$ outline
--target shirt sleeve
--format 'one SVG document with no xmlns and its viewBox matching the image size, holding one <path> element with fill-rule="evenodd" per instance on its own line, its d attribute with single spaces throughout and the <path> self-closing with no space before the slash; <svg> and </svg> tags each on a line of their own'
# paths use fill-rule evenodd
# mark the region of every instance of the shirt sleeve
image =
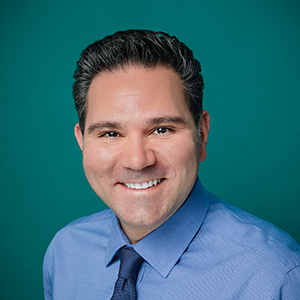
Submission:
<svg viewBox="0 0 300 300">
<path fill-rule="evenodd" d="M 299 300 L 300 298 L 300 266 L 297 266 L 289 272 L 286 275 L 283 279 L 280 285 L 276 290 L 273 296 L 272 300 Z"/>
</svg>

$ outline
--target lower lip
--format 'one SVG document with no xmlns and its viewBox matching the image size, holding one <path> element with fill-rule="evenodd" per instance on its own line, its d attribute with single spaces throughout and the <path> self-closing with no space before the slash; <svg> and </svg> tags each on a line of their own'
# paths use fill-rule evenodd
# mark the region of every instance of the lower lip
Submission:
<svg viewBox="0 0 300 300">
<path fill-rule="evenodd" d="M 154 185 L 151 187 L 150 187 L 143 189 L 133 189 L 128 187 L 122 183 L 121 186 L 123 186 L 126 190 L 136 192 L 144 192 L 148 191 L 153 190 L 161 185 L 165 180 L 164 178 L 161 182 L 156 185 Z"/>
</svg>

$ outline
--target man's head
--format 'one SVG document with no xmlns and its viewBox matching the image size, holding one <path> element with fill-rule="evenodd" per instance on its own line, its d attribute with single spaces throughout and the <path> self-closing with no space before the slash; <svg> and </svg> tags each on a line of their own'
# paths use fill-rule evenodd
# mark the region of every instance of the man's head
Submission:
<svg viewBox="0 0 300 300">
<path fill-rule="evenodd" d="M 99 74 L 105 71 L 111 71 L 120 69 L 130 65 L 141 65 L 147 68 L 158 66 L 162 66 L 173 69 L 178 75 L 184 87 L 185 98 L 197 128 L 199 128 L 199 123 L 202 111 L 203 81 L 200 64 L 194 57 L 192 51 L 175 37 L 162 32 L 155 32 L 147 30 L 129 30 L 125 31 L 121 31 L 106 37 L 90 45 L 83 51 L 77 64 L 77 68 L 74 74 L 75 82 L 73 86 L 73 95 L 79 119 L 80 129 L 84 135 L 86 115 L 88 103 L 87 96 L 92 80 Z"/>
<path fill-rule="evenodd" d="M 206 144 L 209 127 L 209 115 L 202 107 L 202 80 L 199 63 L 193 59 L 191 51 L 172 38 L 145 31 L 124 32 L 125 36 L 140 35 L 141 41 L 135 39 L 136 45 L 123 37 L 118 40 L 116 47 L 110 37 L 89 46 L 79 62 L 75 76 L 77 80 L 74 86 L 75 96 L 81 95 L 81 100 L 74 101 L 82 101 L 83 111 L 79 110 L 80 122 L 75 127 L 75 135 L 83 154 L 83 164 L 86 176 L 95 193 L 118 215 L 123 231 L 133 244 L 162 224 L 177 211 L 187 198 L 196 181 L 199 164 L 206 156 Z M 152 48 L 152 55 L 144 44 L 142 48 L 136 46 L 147 39 L 147 34 L 156 39 L 157 52 Z M 183 68 L 192 69 L 193 64 L 195 69 L 186 76 L 192 87 L 187 93 L 187 85 L 180 75 L 189 73 Z M 168 43 L 175 43 L 179 52 L 172 55 L 170 49 L 166 55 L 162 49 L 172 48 Z M 179 71 L 166 63 L 168 59 L 177 67 Z M 102 49 L 101 55 L 95 53 L 94 47 Z M 131 59 L 124 60 L 124 55 L 130 52 Z M 164 56 L 164 63 L 157 57 Z M 102 50 L 105 42 L 107 52 Z M 201 143 L 199 143 L 199 134 L 201 130 Z M 190 99 L 191 91 L 196 94 Z M 159 44 L 164 44 L 161 50 Z M 110 44 L 114 50 L 108 48 Z M 185 55 L 189 60 L 183 59 Z"/>
</svg>

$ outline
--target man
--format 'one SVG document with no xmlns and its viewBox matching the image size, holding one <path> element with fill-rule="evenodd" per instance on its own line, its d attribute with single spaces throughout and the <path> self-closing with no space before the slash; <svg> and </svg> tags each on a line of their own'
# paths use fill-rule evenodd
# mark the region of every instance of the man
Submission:
<svg viewBox="0 0 300 300">
<path fill-rule="evenodd" d="M 74 76 L 73 94 L 80 122 L 75 126 L 75 135 L 83 154 L 83 165 L 87 179 L 96 193 L 110 208 L 96 214 L 76 220 L 58 232 L 48 248 L 44 262 L 44 279 L 45 299 L 81 300 L 112 299 L 252 299 L 300 299 L 300 247 L 292 238 L 272 225 L 228 204 L 206 191 L 197 177 L 199 163 L 205 159 L 207 138 L 209 130 L 209 115 L 202 107 L 203 84 L 200 65 L 186 45 L 165 33 L 142 30 L 131 30 L 114 34 L 92 44 L 82 52 Z"/>
</svg>

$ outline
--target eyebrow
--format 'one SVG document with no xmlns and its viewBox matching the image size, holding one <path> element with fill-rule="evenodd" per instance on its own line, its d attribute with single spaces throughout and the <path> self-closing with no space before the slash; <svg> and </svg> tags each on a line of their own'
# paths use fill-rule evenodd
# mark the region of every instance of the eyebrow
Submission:
<svg viewBox="0 0 300 300">
<path fill-rule="evenodd" d="M 186 120 L 183 118 L 178 116 L 166 115 L 167 116 L 157 117 L 159 118 L 154 118 L 147 120 L 147 124 L 150 125 L 158 125 L 166 123 L 173 123 L 185 125 L 187 124 Z"/>
<path fill-rule="evenodd" d="M 116 129 L 120 129 L 121 128 L 121 124 L 117 122 L 113 122 L 105 121 L 103 122 L 98 122 L 90 125 L 87 130 L 88 134 L 89 134 L 97 130 L 100 130 L 104 128 Z"/>
<path fill-rule="evenodd" d="M 184 118 L 178 116 L 174 116 L 166 115 L 168 116 L 163 116 L 161 117 L 148 119 L 146 122 L 147 125 L 158 125 L 168 123 L 174 123 L 179 124 L 186 125 L 187 123 Z M 101 121 L 92 124 L 88 127 L 87 132 L 89 134 L 93 133 L 94 131 L 98 131 L 104 128 L 115 129 L 121 129 L 122 127 L 120 123 L 118 122 L 103 121 L 102 123 Z"/>
</svg>

